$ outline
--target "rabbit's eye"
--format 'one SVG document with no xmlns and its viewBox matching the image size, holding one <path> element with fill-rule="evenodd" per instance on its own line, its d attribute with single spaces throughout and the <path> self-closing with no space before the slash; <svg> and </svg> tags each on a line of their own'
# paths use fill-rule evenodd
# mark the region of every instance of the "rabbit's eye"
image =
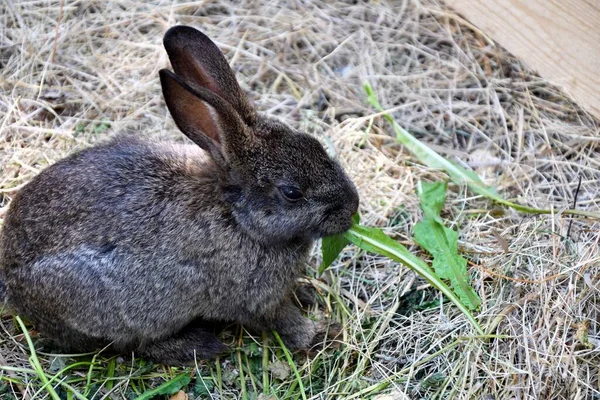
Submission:
<svg viewBox="0 0 600 400">
<path fill-rule="evenodd" d="M 297 188 L 292 186 L 280 186 L 279 189 L 282 195 L 289 201 L 295 202 L 303 198 L 303 195 L 301 191 Z"/>
</svg>

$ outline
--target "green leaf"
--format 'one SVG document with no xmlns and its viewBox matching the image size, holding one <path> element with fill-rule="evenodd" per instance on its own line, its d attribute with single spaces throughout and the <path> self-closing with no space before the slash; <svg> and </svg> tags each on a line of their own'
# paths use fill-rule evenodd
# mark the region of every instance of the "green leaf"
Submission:
<svg viewBox="0 0 600 400">
<path fill-rule="evenodd" d="M 194 394 L 200 396 L 210 396 L 211 391 L 214 389 L 214 383 L 212 379 L 213 378 L 205 377 L 198 377 L 195 384 L 194 389 Z"/>
<path fill-rule="evenodd" d="M 396 123 L 392 116 L 384 112 L 384 109 L 379 102 L 376 94 L 368 82 L 363 85 L 367 95 L 367 102 L 374 108 L 383 114 L 382 115 L 392 126 L 396 135 L 396 140 L 403 145 L 417 157 L 422 163 L 431 168 L 444 170 L 456 184 L 466 183 L 469 188 L 474 192 L 484 196 L 496 202 L 507 206 L 521 212 L 537 214 L 549 214 L 556 213 L 556 210 L 542 209 L 535 208 L 522 205 L 506 200 L 502 197 L 492 188 L 484 184 L 474 172 L 452 163 L 444 158 L 417 139 Z M 600 213 L 578 210 L 564 210 L 564 214 L 580 215 L 600 219 Z"/>
<path fill-rule="evenodd" d="M 344 236 L 344 234 L 338 234 L 325 237 L 322 240 L 322 244 L 321 248 L 322 252 L 322 262 L 318 270 L 318 274 L 320 275 L 332 264 L 349 242 Z M 358 224 L 360 220 L 359 214 L 355 214 L 352 218 L 355 224 Z"/>
<path fill-rule="evenodd" d="M 419 190 L 420 204 L 421 208 L 426 216 L 436 220 L 443 224 L 443 221 L 439 215 L 442 211 L 446 196 L 447 184 L 443 182 L 427 183 L 429 182 L 420 182 Z"/>
<path fill-rule="evenodd" d="M 166 382 L 155 388 L 147 391 L 140 395 L 136 400 L 148 400 L 160 395 L 168 395 L 173 394 L 185 387 L 190 383 L 191 379 L 189 375 L 185 374 L 181 374 L 171 380 Z"/>
<path fill-rule="evenodd" d="M 457 232 L 445 226 L 439 214 L 444 204 L 446 193 L 446 184 L 438 182 L 434 183 L 420 182 L 418 193 L 420 200 L 420 205 L 425 215 L 422 221 L 416 224 L 414 228 L 414 240 L 434 257 L 432 267 L 439 278 L 449 280 L 453 290 L 463 303 L 472 310 L 478 308 L 481 302 L 477 294 L 471 286 L 467 268 L 467 260 L 458 254 L 458 236 Z"/>
<path fill-rule="evenodd" d="M 344 236 L 343 234 L 338 234 L 322 238 L 322 262 L 318 270 L 318 274 L 320 275 L 333 263 L 340 253 L 346 246 L 349 242 Z"/>
<path fill-rule="evenodd" d="M 354 224 L 343 236 L 363 250 L 371 252 L 385 256 L 403 264 L 428 281 L 458 307 L 460 311 L 464 314 L 480 335 L 485 334 L 469 310 L 456 294 L 445 284 L 423 260 L 413 254 L 402 245 L 391 238 L 378 228 L 369 228 Z"/>
<path fill-rule="evenodd" d="M 103 120 L 103 121 L 95 125 L 94 129 L 94 133 L 97 134 L 103 133 L 111 127 L 111 123 L 106 120 Z"/>
</svg>

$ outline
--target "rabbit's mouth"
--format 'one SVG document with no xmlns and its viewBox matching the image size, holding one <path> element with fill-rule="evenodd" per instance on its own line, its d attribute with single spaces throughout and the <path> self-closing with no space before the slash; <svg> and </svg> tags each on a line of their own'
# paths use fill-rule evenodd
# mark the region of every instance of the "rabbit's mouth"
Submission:
<svg viewBox="0 0 600 400">
<path fill-rule="evenodd" d="M 318 228 L 321 237 L 344 233 L 352 226 L 354 217 L 358 211 L 359 205 L 359 198 L 353 184 L 348 179 L 348 187 L 345 192 L 346 196 L 340 196 L 343 200 L 339 198 L 337 200 L 337 204 L 328 208 L 324 213 L 318 224 L 317 230 Z"/>
<path fill-rule="evenodd" d="M 352 211 L 345 209 L 339 210 L 339 209 L 334 212 L 326 214 L 322 219 L 319 224 L 317 228 L 318 232 L 318 237 L 321 238 L 327 236 L 344 233 L 352 226 L 353 220 L 352 218 L 356 211 Z"/>
</svg>

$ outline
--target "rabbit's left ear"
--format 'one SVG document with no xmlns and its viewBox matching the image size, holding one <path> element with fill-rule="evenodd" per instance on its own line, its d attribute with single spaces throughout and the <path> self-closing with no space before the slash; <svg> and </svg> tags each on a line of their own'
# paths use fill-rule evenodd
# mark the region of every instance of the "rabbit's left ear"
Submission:
<svg viewBox="0 0 600 400">
<path fill-rule="evenodd" d="M 238 165 L 241 155 L 252 140 L 247 128 L 233 106 L 212 91 L 204 87 L 192 87 L 179 76 L 165 69 L 159 71 L 163 95 L 167 106 L 176 124 L 183 133 L 199 146 L 208 152 L 216 163 L 225 169 L 229 165 Z"/>
<path fill-rule="evenodd" d="M 229 103 L 236 111 L 247 125 L 253 125 L 256 119 L 256 113 L 254 109 L 249 103 L 245 95 L 240 88 L 234 74 L 225 58 L 217 46 L 203 33 L 191 27 L 185 26 L 176 26 L 169 29 L 164 36 L 163 43 L 167 52 L 175 73 L 193 86 L 203 87 L 211 91 Z"/>
</svg>

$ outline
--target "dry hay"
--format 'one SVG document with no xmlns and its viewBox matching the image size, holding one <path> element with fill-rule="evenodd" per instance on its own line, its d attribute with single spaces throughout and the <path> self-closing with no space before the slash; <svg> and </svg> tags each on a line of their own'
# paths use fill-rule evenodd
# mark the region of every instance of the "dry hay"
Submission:
<svg viewBox="0 0 600 400">
<path fill-rule="evenodd" d="M 169 64 L 160 42 L 165 29 L 177 23 L 198 26 L 221 46 L 242 84 L 261 110 L 316 135 L 339 156 L 360 188 L 363 224 L 380 226 L 415 251 L 410 232 L 420 215 L 414 189 L 419 180 L 444 179 L 445 174 L 425 168 L 393 141 L 390 127 L 367 106 L 362 84 L 368 80 L 402 126 L 453 161 L 468 165 L 502 194 L 528 205 L 556 210 L 552 216 L 522 215 L 493 204 L 455 185 L 443 215 L 460 233 L 461 250 L 471 262 L 473 283 L 484 302 L 477 316 L 498 338 L 478 340 L 464 318 L 413 273 L 392 262 L 348 248 L 323 281 L 315 281 L 327 306 L 321 309 L 345 323 L 344 346 L 313 361 L 296 359 L 310 397 L 367 397 L 391 391 L 392 398 L 579 399 L 600 397 L 600 227 L 598 221 L 562 216 L 560 211 L 572 205 L 579 178 L 578 209 L 600 210 L 599 124 L 562 92 L 527 69 L 470 24 L 434 0 L 374 1 L 208 1 L 184 2 L 4 0 L 0 5 L 0 219 L 14 192 L 45 167 L 71 152 L 128 128 L 152 139 L 185 140 L 175 129 L 162 100 L 156 72 Z M 30 368 L 23 336 L 16 335 L 11 318 L 2 318 L 6 334 L 0 343 L 0 364 Z M 29 397 L 41 386 L 35 377 L 19 371 L 3 371 L 5 396 Z M 241 396 L 237 378 L 209 391 L 214 398 Z M 122 399 L 130 395 L 128 378 L 117 381 L 109 396 Z M 88 396 L 102 399 L 109 391 L 99 383 Z M 292 376 L 277 385 L 279 396 L 294 385 Z M 43 355 L 41 360 L 50 372 L 57 358 Z M 230 358 L 222 362 L 224 371 L 235 369 Z M 499 235 L 507 241 L 509 251 L 504 251 Z M 200 373 L 215 365 L 202 363 Z M 72 375 L 86 378 L 86 369 Z M 311 265 L 319 263 L 317 251 Z"/>
</svg>

